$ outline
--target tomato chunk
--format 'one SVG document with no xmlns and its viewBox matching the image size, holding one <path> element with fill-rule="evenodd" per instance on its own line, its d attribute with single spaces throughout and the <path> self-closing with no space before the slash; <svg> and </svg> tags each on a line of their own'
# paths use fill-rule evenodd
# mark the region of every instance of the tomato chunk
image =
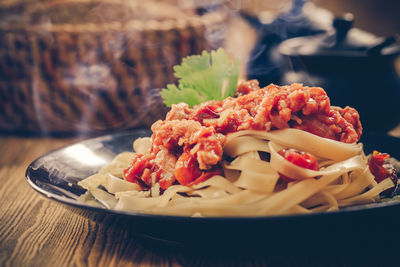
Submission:
<svg viewBox="0 0 400 267">
<path fill-rule="evenodd" d="M 217 105 L 206 105 L 202 107 L 201 107 L 194 116 L 194 120 L 195 119 L 202 123 L 204 119 L 214 119 L 219 117 L 221 111 L 221 107 Z"/>
<path fill-rule="evenodd" d="M 211 177 L 215 175 L 221 175 L 222 171 L 219 166 L 215 166 L 209 170 L 201 170 L 198 163 L 195 158 L 188 153 L 189 152 L 184 152 L 178 159 L 175 168 L 174 175 L 176 179 L 179 183 L 183 185 L 188 186 L 200 183 L 205 181 Z"/>
<path fill-rule="evenodd" d="M 296 165 L 303 168 L 314 170 L 318 170 L 319 168 L 318 161 L 316 157 L 310 153 L 306 152 L 299 151 L 295 149 L 283 149 L 280 151 L 278 153 L 287 160 Z M 291 178 L 284 175 L 280 174 L 281 179 L 286 182 L 291 182 L 295 180 Z"/>
<path fill-rule="evenodd" d="M 183 185 L 189 185 L 197 178 L 201 176 L 202 172 L 199 167 L 198 163 L 188 152 L 184 152 L 178 159 L 176 163 L 174 174 L 175 177 L 178 182 Z"/>
<path fill-rule="evenodd" d="M 377 151 L 373 151 L 373 155 L 371 157 L 369 161 L 369 168 L 370 172 L 374 175 L 375 179 L 375 181 L 379 183 L 380 182 L 387 178 L 390 178 L 394 185 L 394 187 L 388 189 L 381 193 L 383 195 L 393 195 L 397 187 L 398 183 L 398 178 L 395 170 L 391 163 L 384 162 L 391 156 L 388 154 L 384 153 L 380 153 Z"/>
<path fill-rule="evenodd" d="M 131 165 L 125 169 L 124 168 L 123 175 L 124 179 L 130 182 L 136 183 L 142 187 L 147 187 L 151 186 L 150 174 L 150 170 L 152 167 L 152 163 L 151 165 L 150 161 L 153 157 L 147 157 L 141 154 L 135 154 L 132 161 Z"/>
<path fill-rule="evenodd" d="M 135 154 L 132 161 L 131 165 L 123 171 L 123 175 L 125 179 L 126 180 L 130 182 L 137 182 L 138 179 L 140 179 L 142 173 L 144 168 L 145 168 L 146 162 L 144 159 L 144 156 L 141 154 Z"/>
<path fill-rule="evenodd" d="M 173 185 L 175 181 L 175 177 L 172 175 L 168 173 L 161 169 L 156 172 L 156 181 L 158 181 L 160 185 L 161 188 L 165 190 L 166 189 Z"/>
</svg>

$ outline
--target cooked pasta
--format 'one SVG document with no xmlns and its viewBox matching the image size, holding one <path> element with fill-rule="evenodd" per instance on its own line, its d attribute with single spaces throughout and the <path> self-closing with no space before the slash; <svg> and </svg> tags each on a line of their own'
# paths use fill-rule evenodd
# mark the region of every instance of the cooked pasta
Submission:
<svg viewBox="0 0 400 267">
<path fill-rule="evenodd" d="M 78 183 L 95 199 L 107 208 L 147 213 L 189 216 L 260 216 L 331 211 L 347 206 L 378 201 L 380 195 L 397 186 L 396 171 L 384 162 L 388 155 L 379 153 L 368 159 L 364 154 L 362 144 L 358 142 L 362 133 L 362 128 L 358 112 L 350 107 L 341 108 L 330 105 L 330 100 L 322 88 L 294 84 L 287 86 L 269 85 L 261 89 L 256 80 L 238 84 L 235 97 L 228 97 L 222 100 L 211 100 L 192 107 L 185 103 L 174 104 L 164 120 L 157 121 L 151 126 L 152 137 L 137 139 L 133 145 L 133 152 L 120 154 L 97 174 Z"/>
<path fill-rule="evenodd" d="M 191 186 L 173 185 L 161 192 L 159 184 L 155 182 L 149 190 L 143 190 L 136 184 L 123 180 L 123 169 L 129 165 L 134 153 L 126 152 L 115 157 L 111 163 L 103 168 L 100 172 L 78 183 L 85 188 L 104 206 L 111 209 L 150 213 L 189 216 L 257 216 L 320 212 L 337 210 L 341 207 L 378 201 L 380 193 L 394 186 L 390 177 L 377 183 L 369 169 L 368 160 L 363 151 L 361 143 L 348 144 L 317 136 L 301 130 L 288 128 L 280 130 L 268 131 L 246 130 L 228 134 L 223 149 L 223 175 L 216 175 L 200 183 Z M 306 169 L 293 164 L 277 152 L 285 148 L 290 148 L 311 153 L 317 157 L 320 168 L 316 170 Z M 147 155 L 151 147 L 151 138 L 139 138 L 133 145 L 136 153 Z M 293 178 L 288 184 L 280 182 L 280 175 L 286 175 Z"/>
</svg>

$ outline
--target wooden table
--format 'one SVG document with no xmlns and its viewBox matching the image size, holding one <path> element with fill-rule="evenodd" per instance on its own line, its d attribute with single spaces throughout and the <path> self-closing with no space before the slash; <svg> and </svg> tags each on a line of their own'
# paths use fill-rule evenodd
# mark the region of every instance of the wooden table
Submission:
<svg viewBox="0 0 400 267">
<path fill-rule="evenodd" d="M 41 155 L 51 150 L 78 141 L 74 138 L 44 138 L 0 137 L 0 266 L 217 266 L 351 266 L 355 265 L 372 266 L 386 266 L 394 264 L 391 260 L 395 260 L 396 254 L 378 256 L 371 260 L 371 255 L 363 255 L 355 257 L 347 256 L 341 256 L 340 249 L 325 256 L 313 255 L 312 251 L 307 255 L 294 255 L 286 252 L 293 250 L 288 243 L 288 251 L 271 255 L 266 251 L 261 250 L 253 253 L 220 253 L 216 251 L 197 251 L 148 242 L 132 235 L 127 231 L 118 227 L 118 221 L 110 215 L 92 215 L 86 210 L 77 211 L 67 206 L 46 198 L 32 189 L 25 180 L 25 171 L 30 162 Z"/>
</svg>

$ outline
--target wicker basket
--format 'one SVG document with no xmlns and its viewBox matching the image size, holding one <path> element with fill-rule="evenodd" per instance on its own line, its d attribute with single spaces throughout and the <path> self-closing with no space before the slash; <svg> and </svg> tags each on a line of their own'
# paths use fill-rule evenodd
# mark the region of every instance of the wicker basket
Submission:
<svg viewBox="0 0 400 267">
<path fill-rule="evenodd" d="M 25 23 L 0 23 L 0 129 L 8 132 L 75 133 L 101 132 L 124 129 L 148 125 L 165 114 L 166 110 L 159 95 L 159 89 L 174 81 L 173 66 L 180 63 L 182 57 L 221 45 L 224 37 L 223 31 L 226 27 L 227 16 L 222 12 L 217 11 L 200 16 L 186 16 L 175 12 L 172 6 L 156 6 L 145 1 L 78 1 L 59 1 L 45 2 L 23 11 Z M 100 6 L 102 10 L 120 10 L 122 14 L 112 17 L 84 16 Z M 3 5 L 2 10 L 15 6 L 11 3 L 8 7 Z M 163 10 L 160 14 L 153 10 Z"/>
</svg>

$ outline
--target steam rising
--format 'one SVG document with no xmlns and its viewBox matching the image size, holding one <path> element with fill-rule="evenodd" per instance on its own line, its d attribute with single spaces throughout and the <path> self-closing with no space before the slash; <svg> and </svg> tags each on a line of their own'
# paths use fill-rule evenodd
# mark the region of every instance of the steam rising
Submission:
<svg viewBox="0 0 400 267">
<path fill-rule="evenodd" d="M 296 66 L 301 69 L 306 70 L 304 64 L 299 60 L 290 63 L 290 59 L 282 57 L 278 51 L 278 47 L 281 42 L 295 37 L 320 34 L 330 30 L 331 26 L 331 19 L 332 15 L 328 12 L 315 6 L 311 3 L 304 0 L 295 0 L 286 12 L 281 13 L 272 20 L 268 21 L 270 23 L 262 24 L 263 20 L 259 21 L 255 21 L 250 18 L 250 22 L 254 24 L 259 33 L 259 39 L 252 52 L 250 58 L 247 68 L 249 78 L 259 79 L 261 85 L 265 85 L 272 83 L 281 84 L 283 75 L 286 70 L 283 66 Z M 306 82 L 309 85 L 313 85 L 315 81 L 310 80 Z"/>
<path fill-rule="evenodd" d="M 161 1 L 115 0 L 67 0 L 65 1 L 22 1 L 17 8 L 9 0 L 0 4 L 0 14 L 5 15 L 0 24 L 0 34 L 5 37 L 0 39 L 0 89 L 0 103 L 5 108 L 0 113 L 0 129 L 13 132 L 39 132 L 44 135 L 62 133 L 86 134 L 148 126 L 165 115 L 166 109 L 159 94 L 161 88 L 176 81 L 173 75 L 173 66 L 180 63 L 181 59 L 185 56 L 220 47 L 227 33 L 228 11 L 225 7 L 217 3 L 204 6 L 198 3 L 189 6 L 188 1 L 169 0 Z M 14 102 L 14 95 L 21 98 L 21 106 L 16 106 Z M 21 73 L 21 66 L 27 66 L 26 73 Z M 28 85 L 21 88 L 20 83 Z"/>
<path fill-rule="evenodd" d="M 247 70 L 249 78 L 269 77 L 264 83 L 277 82 L 281 72 L 282 60 L 275 48 L 278 43 L 297 34 L 292 26 L 308 28 L 304 14 L 313 13 L 312 17 L 323 21 L 324 15 L 303 0 L 285 1 L 259 1 L 258 6 L 251 0 L 220 0 L 198 1 L 171 0 L 157 1 L 122 0 L 68 0 L 64 1 L 23 1 L 22 7 L 13 7 L 13 12 L 7 12 L 8 3 L 0 3 L 0 15 L 4 17 L 0 23 L 0 34 L 5 37 L 0 40 L 0 48 L 8 53 L 9 61 L 0 61 L 0 93 L 5 94 L 4 98 L 15 99 L 14 94 L 23 95 L 20 107 L 13 105 L 11 101 L 0 100 L 0 104 L 6 108 L 0 114 L 0 130 L 38 132 L 45 135 L 59 133 L 89 134 L 146 126 L 163 117 L 166 109 L 159 94 L 161 88 L 176 81 L 173 75 L 173 65 L 179 64 L 183 57 L 224 46 L 226 50 L 243 62 L 249 62 Z M 253 17 L 260 13 L 259 19 L 245 21 L 239 17 Z M 21 74 L 20 65 L 27 66 L 27 72 Z M 320 27 L 304 33 L 308 35 L 325 27 Z M 15 88 L 11 92 L 6 88 Z M 255 47 L 257 34 L 259 38 Z"/>
</svg>

